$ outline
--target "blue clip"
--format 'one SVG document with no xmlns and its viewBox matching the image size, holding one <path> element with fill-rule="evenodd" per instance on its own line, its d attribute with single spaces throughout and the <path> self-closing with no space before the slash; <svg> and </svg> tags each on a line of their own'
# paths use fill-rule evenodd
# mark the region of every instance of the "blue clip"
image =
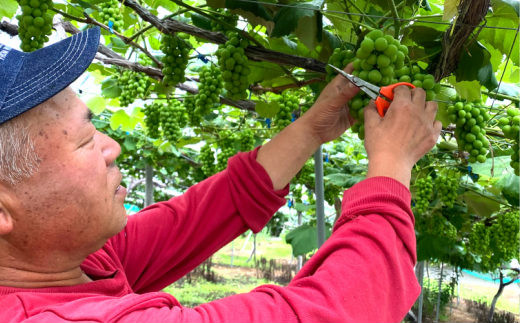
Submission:
<svg viewBox="0 0 520 323">
<path fill-rule="evenodd" d="M 109 20 L 108 25 L 110 33 L 114 34 L 112 33 L 114 33 L 113 29 L 114 23 L 112 20 Z"/>
<path fill-rule="evenodd" d="M 472 170 L 472 167 L 468 165 L 467 170 L 469 171 L 467 172 L 471 174 Z"/>
<path fill-rule="evenodd" d="M 415 207 L 415 201 L 412 201 L 411 205 L 412 203 L 412 207 Z"/>
<path fill-rule="evenodd" d="M 292 119 L 291 117 L 291 122 L 294 122 L 296 119 L 295 115 L 292 113 L 291 115 Z"/>
<path fill-rule="evenodd" d="M 271 120 L 270 118 L 266 118 L 265 121 L 266 124 L 269 130 L 271 127 Z"/>
<path fill-rule="evenodd" d="M 293 202 L 290 198 L 288 201 L 288 206 L 290 209 L 293 205 Z"/>
<path fill-rule="evenodd" d="M 199 53 L 197 56 L 197 58 L 201 60 L 202 62 L 206 63 L 210 62 L 209 61 L 206 57 L 205 55 Z"/>
<path fill-rule="evenodd" d="M 325 158 L 325 162 L 330 162 L 329 159 L 329 153 L 326 153 Z"/>
</svg>

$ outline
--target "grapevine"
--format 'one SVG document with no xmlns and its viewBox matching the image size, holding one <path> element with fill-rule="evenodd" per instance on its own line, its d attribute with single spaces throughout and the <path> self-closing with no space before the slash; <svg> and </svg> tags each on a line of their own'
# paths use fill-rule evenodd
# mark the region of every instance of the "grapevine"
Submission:
<svg viewBox="0 0 520 323">
<path fill-rule="evenodd" d="M 483 163 L 486 161 L 486 157 L 488 150 L 489 141 L 485 136 L 485 122 L 490 119 L 485 107 L 481 102 L 474 102 L 472 103 L 459 101 L 449 106 L 447 111 L 450 116 L 450 121 L 456 124 L 455 135 L 459 149 L 459 150 L 469 152 L 469 162 L 472 163 L 478 162 Z"/>
<path fill-rule="evenodd" d="M 99 13 L 102 22 L 116 31 L 121 31 L 123 27 L 124 22 L 123 21 L 123 15 L 119 6 L 119 2 L 116 0 L 106 0 L 99 3 L 100 12 Z"/>
<path fill-rule="evenodd" d="M 228 97 L 235 100 L 239 100 L 247 98 L 247 93 L 246 91 L 249 86 L 248 76 L 250 72 L 250 68 L 248 66 L 248 60 L 244 50 L 248 45 L 248 41 L 244 39 L 241 40 L 238 34 L 233 32 L 228 32 L 228 41 L 224 44 L 219 46 L 219 48 L 216 53 L 222 72 L 222 76 L 224 83 L 224 87 L 228 93 Z"/>
<path fill-rule="evenodd" d="M 335 48 L 331 56 L 329 57 L 328 64 L 330 64 L 341 69 L 343 68 L 351 62 L 355 56 L 354 52 L 352 50 L 348 50 L 339 48 Z M 326 74 L 326 81 L 329 82 L 338 74 L 333 68 L 328 65 L 326 67 L 327 76 Z"/>
<path fill-rule="evenodd" d="M 227 163 L 229 158 L 236 154 L 235 145 L 235 139 L 233 135 L 228 129 L 219 133 L 221 138 L 219 142 L 220 151 L 217 156 L 217 171 L 222 171 L 227 167 Z"/>
<path fill-rule="evenodd" d="M 238 19 L 239 18 L 235 15 L 227 11 L 218 10 L 216 11 L 221 14 L 220 15 L 216 17 L 221 21 L 225 21 L 228 25 L 235 27 L 237 23 Z M 211 30 L 217 32 L 225 32 L 230 30 L 226 27 L 221 24 L 217 21 L 215 20 L 211 20 L 210 24 L 211 26 Z"/>
<path fill-rule="evenodd" d="M 219 69 L 213 65 L 208 67 L 204 67 L 200 73 L 200 78 L 199 93 L 195 97 L 195 108 L 193 112 L 200 117 L 204 116 L 210 112 L 215 104 L 219 102 L 219 97 L 221 93 L 222 89 L 222 77 Z"/>
<path fill-rule="evenodd" d="M 457 239 L 457 230 L 453 224 L 446 219 L 443 215 L 439 214 L 434 214 L 429 217 L 427 217 L 426 232 L 432 235 L 440 238 L 444 240 L 448 243 L 454 243 Z"/>
<path fill-rule="evenodd" d="M 43 44 L 49 40 L 48 36 L 52 34 L 52 22 L 54 14 L 50 9 L 53 5 L 52 0 L 17 0 L 22 10 L 22 14 L 17 16 L 18 24 L 18 32 L 21 42 L 20 48 L 26 52 L 31 52 L 43 47 Z"/>
<path fill-rule="evenodd" d="M 208 177 L 214 174 L 215 172 L 215 161 L 214 152 L 212 149 L 210 144 L 207 143 L 201 148 L 200 152 L 199 159 L 202 165 L 201 169 L 205 176 Z"/>
<path fill-rule="evenodd" d="M 153 102 L 152 104 L 145 105 L 144 113 L 145 117 L 144 121 L 145 121 L 147 135 L 153 138 L 158 138 L 160 134 L 159 127 L 161 117 L 160 115 L 162 108 L 162 104 L 157 102 Z"/>
<path fill-rule="evenodd" d="M 189 43 L 185 40 L 189 36 L 182 34 L 178 35 L 164 35 L 161 40 L 161 50 L 165 55 L 162 61 L 164 65 L 162 69 L 162 72 L 164 76 L 163 81 L 167 86 L 174 85 L 185 81 L 185 70 L 188 63 L 190 47 Z"/>
<path fill-rule="evenodd" d="M 481 255 L 489 254 L 490 239 L 489 230 L 483 222 L 477 222 L 473 224 L 471 232 L 469 236 L 468 243 L 468 249 L 474 253 Z"/>
<path fill-rule="evenodd" d="M 420 213 L 424 213 L 427 209 L 429 205 L 431 198 L 433 190 L 433 185 L 431 176 L 421 178 L 417 179 L 414 184 L 416 193 L 415 204 L 415 211 L 420 214 Z"/>
<path fill-rule="evenodd" d="M 441 175 L 436 177 L 434 183 L 437 193 L 440 199 L 447 207 L 451 208 L 454 204 L 457 197 L 458 196 L 457 191 L 459 184 L 459 175 L 450 174 L 450 176 Z"/>
<path fill-rule="evenodd" d="M 292 121 L 293 117 L 293 112 L 299 108 L 299 97 L 291 92 L 285 91 L 282 95 L 278 97 L 278 101 L 280 108 L 274 120 L 274 122 L 277 128 L 282 129 L 289 125 Z"/>
<path fill-rule="evenodd" d="M 497 215 L 496 222 L 491 225 L 490 229 L 490 242 L 494 247 L 495 252 L 499 252 L 505 262 L 514 258 L 518 258 L 520 245 L 519 242 L 519 215 L 518 211 L 512 212 L 500 213 Z"/>
<path fill-rule="evenodd" d="M 188 121 L 190 126 L 200 126 L 201 121 L 202 119 L 200 115 L 195 113 L 196 103 L 195 105 L 196 99 L 197 98 L 193 95 L 186 95 L 183 100 L 183 104 L 186 110 L 188 117 Z"/>
<path fill-rule="evenodd" d="M 136 98 L 144 98 L 147 92 L 148 88 L 150 84 L 148 77 L 141 73 L 136 72 L 128 70 L 126 70 L 117 77 L 117 82 L 121 90 L 121 94 L 119 98 L 120 104 L 122 106 L 127 106 L 132 103 L 133 103 Z"/>
</svg>

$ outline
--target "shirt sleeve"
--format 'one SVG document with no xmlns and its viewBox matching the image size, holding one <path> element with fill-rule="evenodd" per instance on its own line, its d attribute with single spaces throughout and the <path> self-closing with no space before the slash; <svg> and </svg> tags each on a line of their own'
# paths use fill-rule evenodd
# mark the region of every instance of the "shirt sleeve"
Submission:
<svg viewBox="0 0 520 323">
<path fill-rule="evenodd" d="M 335 226 L 333 234 L 286 287 L 271 285 L 261 286 L 248 293 L 231 296 L 192 308 L 176 306 L 171 308 L 151 308 L 133 312 L 119 322 L 149 321 L 151 317 L 156 321 L 187 322 L 249 322 L 298 322 L 302 323 L 329 322 L 354 322 L 358 323 L 369 322 L 400 322 L 415 301 L 420 291 L 413 269 L 416 259 L 414 221 L 410 206 L 410 193 L 402 184 L 390 178 L 376 177 L 357 184 L 345 193 L 341 217 Z"/>
<path fill-rule="evenodd" d="M 134 291 L 140 293 L 160 290 L 186 274 L 219 249 L 248 229 L 257 232 L 262 229 L 277 209 L 285 203 L 285 196 L 288 192 L 288 187 L 274 192 L 272 183 L 264 168 L 256 161 L 257 149 L 248 153 L 240 153 L 229 160 L 227 169 L 191 187 L 183 195 L 150 206 L 130 217 L 124 230 L 109 241 L 119 257 L 128 280 Z"/>
</svg>

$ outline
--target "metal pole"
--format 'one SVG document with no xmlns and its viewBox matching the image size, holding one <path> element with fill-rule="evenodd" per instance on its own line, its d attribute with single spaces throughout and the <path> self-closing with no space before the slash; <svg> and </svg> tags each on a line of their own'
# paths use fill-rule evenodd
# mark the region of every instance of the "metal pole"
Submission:
<svg viewBox="0 0 520 323">
<path fill-rule="evenodd" d="M 300 254 L 297 258 L 297 268 L 298 272 L 302 267 L 303 263 L 303 256 L 301 255 Z M 301 226 L 302 224 L 302 214 L 299 210 L 297 213 L 298 217 L 298 226 Z"/>
<path fill-rule="evenodd" d="M 315 180 L 316 209 L 317 225 L 317 231 L 318 249 L 322 246 L 325 241 L 325 230 L 324 207 L 324 189 L 323 172 L 323 168 L 322 145 L 318 149 L 314 154 Z"/>
<path fill-rule="evenodd" d="M 423 288 L 424 268 L 424 261 L 422 261 L 417 264 L 416 273 L 419 284 L 420 284 L 421 292 L 419 296 L 418 303 L 418 308 L 417 321 L 418 323 L 422 323 L 423 300 L 424 293 L 423 292 Z"/>
<path fill-rule="evenodd" d="M 145 175 L 146 179 L 145 188 L 145 207 L 150 205 L 154 203 L 154 197 L 153 190 L 154 192 L 153 177 L 153 168 L 151 165 L 147 164 L 145 166 Z"/>
<path fill-rule="evenodd" d="M 441 263 L 441 270 L 439 280 L 438 288 L 439 288 L 438 292 L 436 308 L 436 312 L 435 323 L 438 323 L 439 321 L 440 302 L 440 298 L 442 290 L 443 269 L 443 263 Z"/>
</svg>

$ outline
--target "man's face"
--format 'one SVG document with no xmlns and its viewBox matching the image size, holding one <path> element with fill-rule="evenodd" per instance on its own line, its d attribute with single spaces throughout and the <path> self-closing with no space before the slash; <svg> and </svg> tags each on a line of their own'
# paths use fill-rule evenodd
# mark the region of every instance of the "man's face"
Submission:
<svg viewBox="0 0 520 323">
<path fill-rule="evenodd" d="M 126 222 L 126 214 L 123 204 L 127 189 L 120 186 L 121 174 L 114 162 L 120 151 L 120 146 L 112 139 L 96 130 L 90 119 L 89 110 L 71 89 L 66 89 L 41 106 L 34 108 L 30 113 L 31 132 L 40 161 L 38 172 L 14 188 L 20 204 L 14 213 L 16 217 L 11 238 L 16 239 L 16 245 L 31 248 L 39 250 L 52 250 L 65 253 L 90 253 L 101 247 L 107 239 L 121 231 Z"/>
</svg>

